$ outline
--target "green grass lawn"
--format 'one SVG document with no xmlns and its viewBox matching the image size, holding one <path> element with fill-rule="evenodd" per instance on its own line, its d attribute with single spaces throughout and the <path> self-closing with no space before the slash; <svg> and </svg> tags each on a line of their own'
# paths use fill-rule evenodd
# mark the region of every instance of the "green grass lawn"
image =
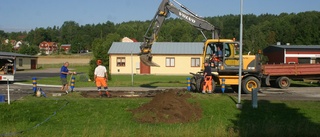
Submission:
<svg viewBox="0 0 320 137">
<path fill-rule="evenodd" d="M 133 86 L 138 87 L 186 87 L 187 85 L 187 78 L 192 76 L 191 75 L 181 76 L 158 75 L 133 75 Z M 73 75 L 75 78 L 75 86 L 78 87 L 95 87 L 95 83 L 92 81 L 88 81 L 88 76 L 89 66 L 74 66 L 69 68 L 73 70 L 71 71 L 75 71 L 79 74 Z M 107 81 L 109 86 L 118 87 L 127 87 L 132 86 L 132 75 L 111 75 L 111 80 Z M 54 77 L 38 79 L 37 82 L 38 84 L 59 85 L 61 84 L 60 77 L 58 76 Z M 22 82 L 28 84 L 32 83 L 32 80 Z M 71 75 L 68 75 L 68 82 L 70 79 Z"/>
<path fill-rule="evenodd" d="M 203 115 L 201 120 L 196 122 L 183 124 L 153 124 L 139 123 L 134 120 L 130 110 L 134 109 L 151 100 L 151 98 L 84 98 L 77 92 L 60 97 L 38 98 L 31 96 L 26 97 L 21 100 L 13 102 L 9 105 L 1 102 L 0 107 L 1 114 L 0 117 L 0 136 L 11 134 L 15 136 L 42 136 L 64 137 L 77 136 L 137 136 L 145 137 L 150 136 L 179 136 L 183 137 L 188 136 L 271 136 L 319 136 L 320 122 L 320 102 L 306 101 L 266 101 L 260 100 L 258 108 L 254 110 L 251 106 L 250 101 L 243 101 L 243 106 L 242 110 L 236 109 L 235 100 L 237 98 L 226 95 L 220 94 L 207 95 L 191 93 L 194 98 L 188 100 L 199 104 L 203 111 Z M 44 123 L 36 125 L 46 120 L 51 114 L 56 114 Z"/>
<path fill-rule="evenodd" d="M 133 86 L 138 87 L 186 87 L 187 85 L 187 77 L 189 76 L 166 76 L 146 75 L 134 75 L 133 78 Z M 114 87 L 127 87 L 132 86 L 132 79 L 131 75 L 112 75 L 112 80 L 108 80 L 108 85 Z M 60 77 L 51 77 L 49 78 L 38 79 L 36 84 L 58 85 L 61 85 Z M 89 81 L 85 80 L 85 81 L 80 80 L 81 75 L 75 75 L 75 79 L 76 79 L 75 83 L 75 87 L 95 87 L 95 83 L 93 81 Z M 22 82 L 28 84 L 32 83 L 32 80 Z M 68 76 L 68 81 L 70 80 L 70 76 Z"/>
</svg>

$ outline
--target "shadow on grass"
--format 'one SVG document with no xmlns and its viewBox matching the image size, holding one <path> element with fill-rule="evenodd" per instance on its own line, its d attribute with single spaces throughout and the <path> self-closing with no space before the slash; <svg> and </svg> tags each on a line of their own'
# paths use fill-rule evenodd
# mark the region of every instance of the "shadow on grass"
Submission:
<svg viewBox="0 0 320 137">
<path fill-rule="evenodd" d="M 236 92 L 232 89 L 230 88 L 232 87 L 226 86 L 224 90 L 224 93 L 234 93 Z M 222 93 L 222 89 L 220 85 L 218 86 L 216 86 L 214 92 L 217 93 Z"/>
<path fill-rule="evenodd" d="M 159 86 L 155 86 L 152 84 L 156 84 L 161 82 L 150 82 L 152 83 L 141 84 L 140 87 L 146 87 L 153 88 L 157 88 Z"/>
<path fill-rule="evenodd" d="M 271 103 L 270 101 L 262 100 L 258 102 L 259 105 L 257 109 L 253 109 L 250 100 L 244 100 L 243 107 L 240 114 L 237 115 L 237 120 L 232 120 L 234 127 L 232 127 L 235 131 L 239 132 L 239 135 L 244 137 L 251 136 L 270 136 L 275 137 L 279 136 L 284 137 L 284 136 L 288 137 L 295 136 L 320 136 L 319 132 L 320 124 L 313 122 L 301 113 L 295 108 L 291 108 L 287 106 L 283 103 Z"/>
</svg>

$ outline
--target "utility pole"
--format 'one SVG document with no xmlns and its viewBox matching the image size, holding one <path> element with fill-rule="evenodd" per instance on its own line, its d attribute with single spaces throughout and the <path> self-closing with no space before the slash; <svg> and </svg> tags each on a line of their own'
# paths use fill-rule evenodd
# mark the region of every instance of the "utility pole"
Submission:
<svg viewBox="0 0 320 137">
<path fill-rule="evenodd" d="M 241 99 L 241 94 L 242 86 L 241 88 L 242 82 L 242 76 L 243 60 L 242 53 L 243 43 L 242 45 L 243 41 L 243 35 L 242 37 L 243 33 L 243 0 L 240 0 L 240 43 L 239 64 L 239 74 L 238 79 L 239 77 L 238 82 L 239 80 L 238 87 L 238 103 L 236 105 L 237 108 L 240 109 L 242 108 Z"/>
</svg>

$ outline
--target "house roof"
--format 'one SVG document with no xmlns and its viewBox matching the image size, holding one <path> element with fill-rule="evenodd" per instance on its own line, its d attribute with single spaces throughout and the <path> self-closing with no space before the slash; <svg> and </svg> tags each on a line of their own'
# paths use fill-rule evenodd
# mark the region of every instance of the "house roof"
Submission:
<svg viewBox="0 0 320 137">
<path fill-rule="evenodd" d="M 62 44 L 61 47 L 70 47 L 72 45 L 70 44 Z"/>
<path fill-rule="evenodd" d="M 182 55 L 189 54 L 187 55 L 194 54 L 202 54 L 203 44 L 202 42 L 155 42 L 152 46 L 152 54 L 178 54 Z M 108 52 L 110 54 L 131 54 L 131 53 L 135 54 L 139 54 L 140 52 L 140 42 L 130 42 L 132 43 L 124 42 L 113 42 L 112 46 L 111 47 Z"/>
<path fill-rule="evenodd" d="M 320 49 L 320 45 L 270 45 L 277 48 L 290 49 Z"/>
<path fill-rule="evenodd" d="M 320 50 L 320 45 L 273 45 L 269 46 L 264 49 L 263 50 L 264 53 L 268 53 L 270 52 L 277 51 L 281 50 L 281 51 L 285 49 L 301 50 L 318 50 L 316 51 Z"/>
<path fill-rule="evenodd" d="M 10 52 L 0 52 L 0 56 L 16 57 L 27 57 L 38 58 L 36 56 L 26 55 L 25 54 L 21 54 Z"/>
<path fill-rule="evenodd" d="M 57 43 L 55 42 L 50 42 L 44 41 L 39 44 L 40 45 L 45 44 L 45 43 L 50 47 L 57 46 Z"/>
</svg>

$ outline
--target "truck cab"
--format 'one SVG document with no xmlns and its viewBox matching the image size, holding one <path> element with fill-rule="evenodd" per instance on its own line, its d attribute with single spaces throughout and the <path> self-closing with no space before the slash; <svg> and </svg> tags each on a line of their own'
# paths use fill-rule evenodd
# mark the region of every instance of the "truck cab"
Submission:
<svg viewBox="0 0 320 137">
<path fill-rule="evenodd" d="M 14 57 L 0 56 L 0 81 L 10 81 L 10 82 L 14 81 L 14 75 L 16 70 L 15 67 L 15 59 Z"/>
</svg>

